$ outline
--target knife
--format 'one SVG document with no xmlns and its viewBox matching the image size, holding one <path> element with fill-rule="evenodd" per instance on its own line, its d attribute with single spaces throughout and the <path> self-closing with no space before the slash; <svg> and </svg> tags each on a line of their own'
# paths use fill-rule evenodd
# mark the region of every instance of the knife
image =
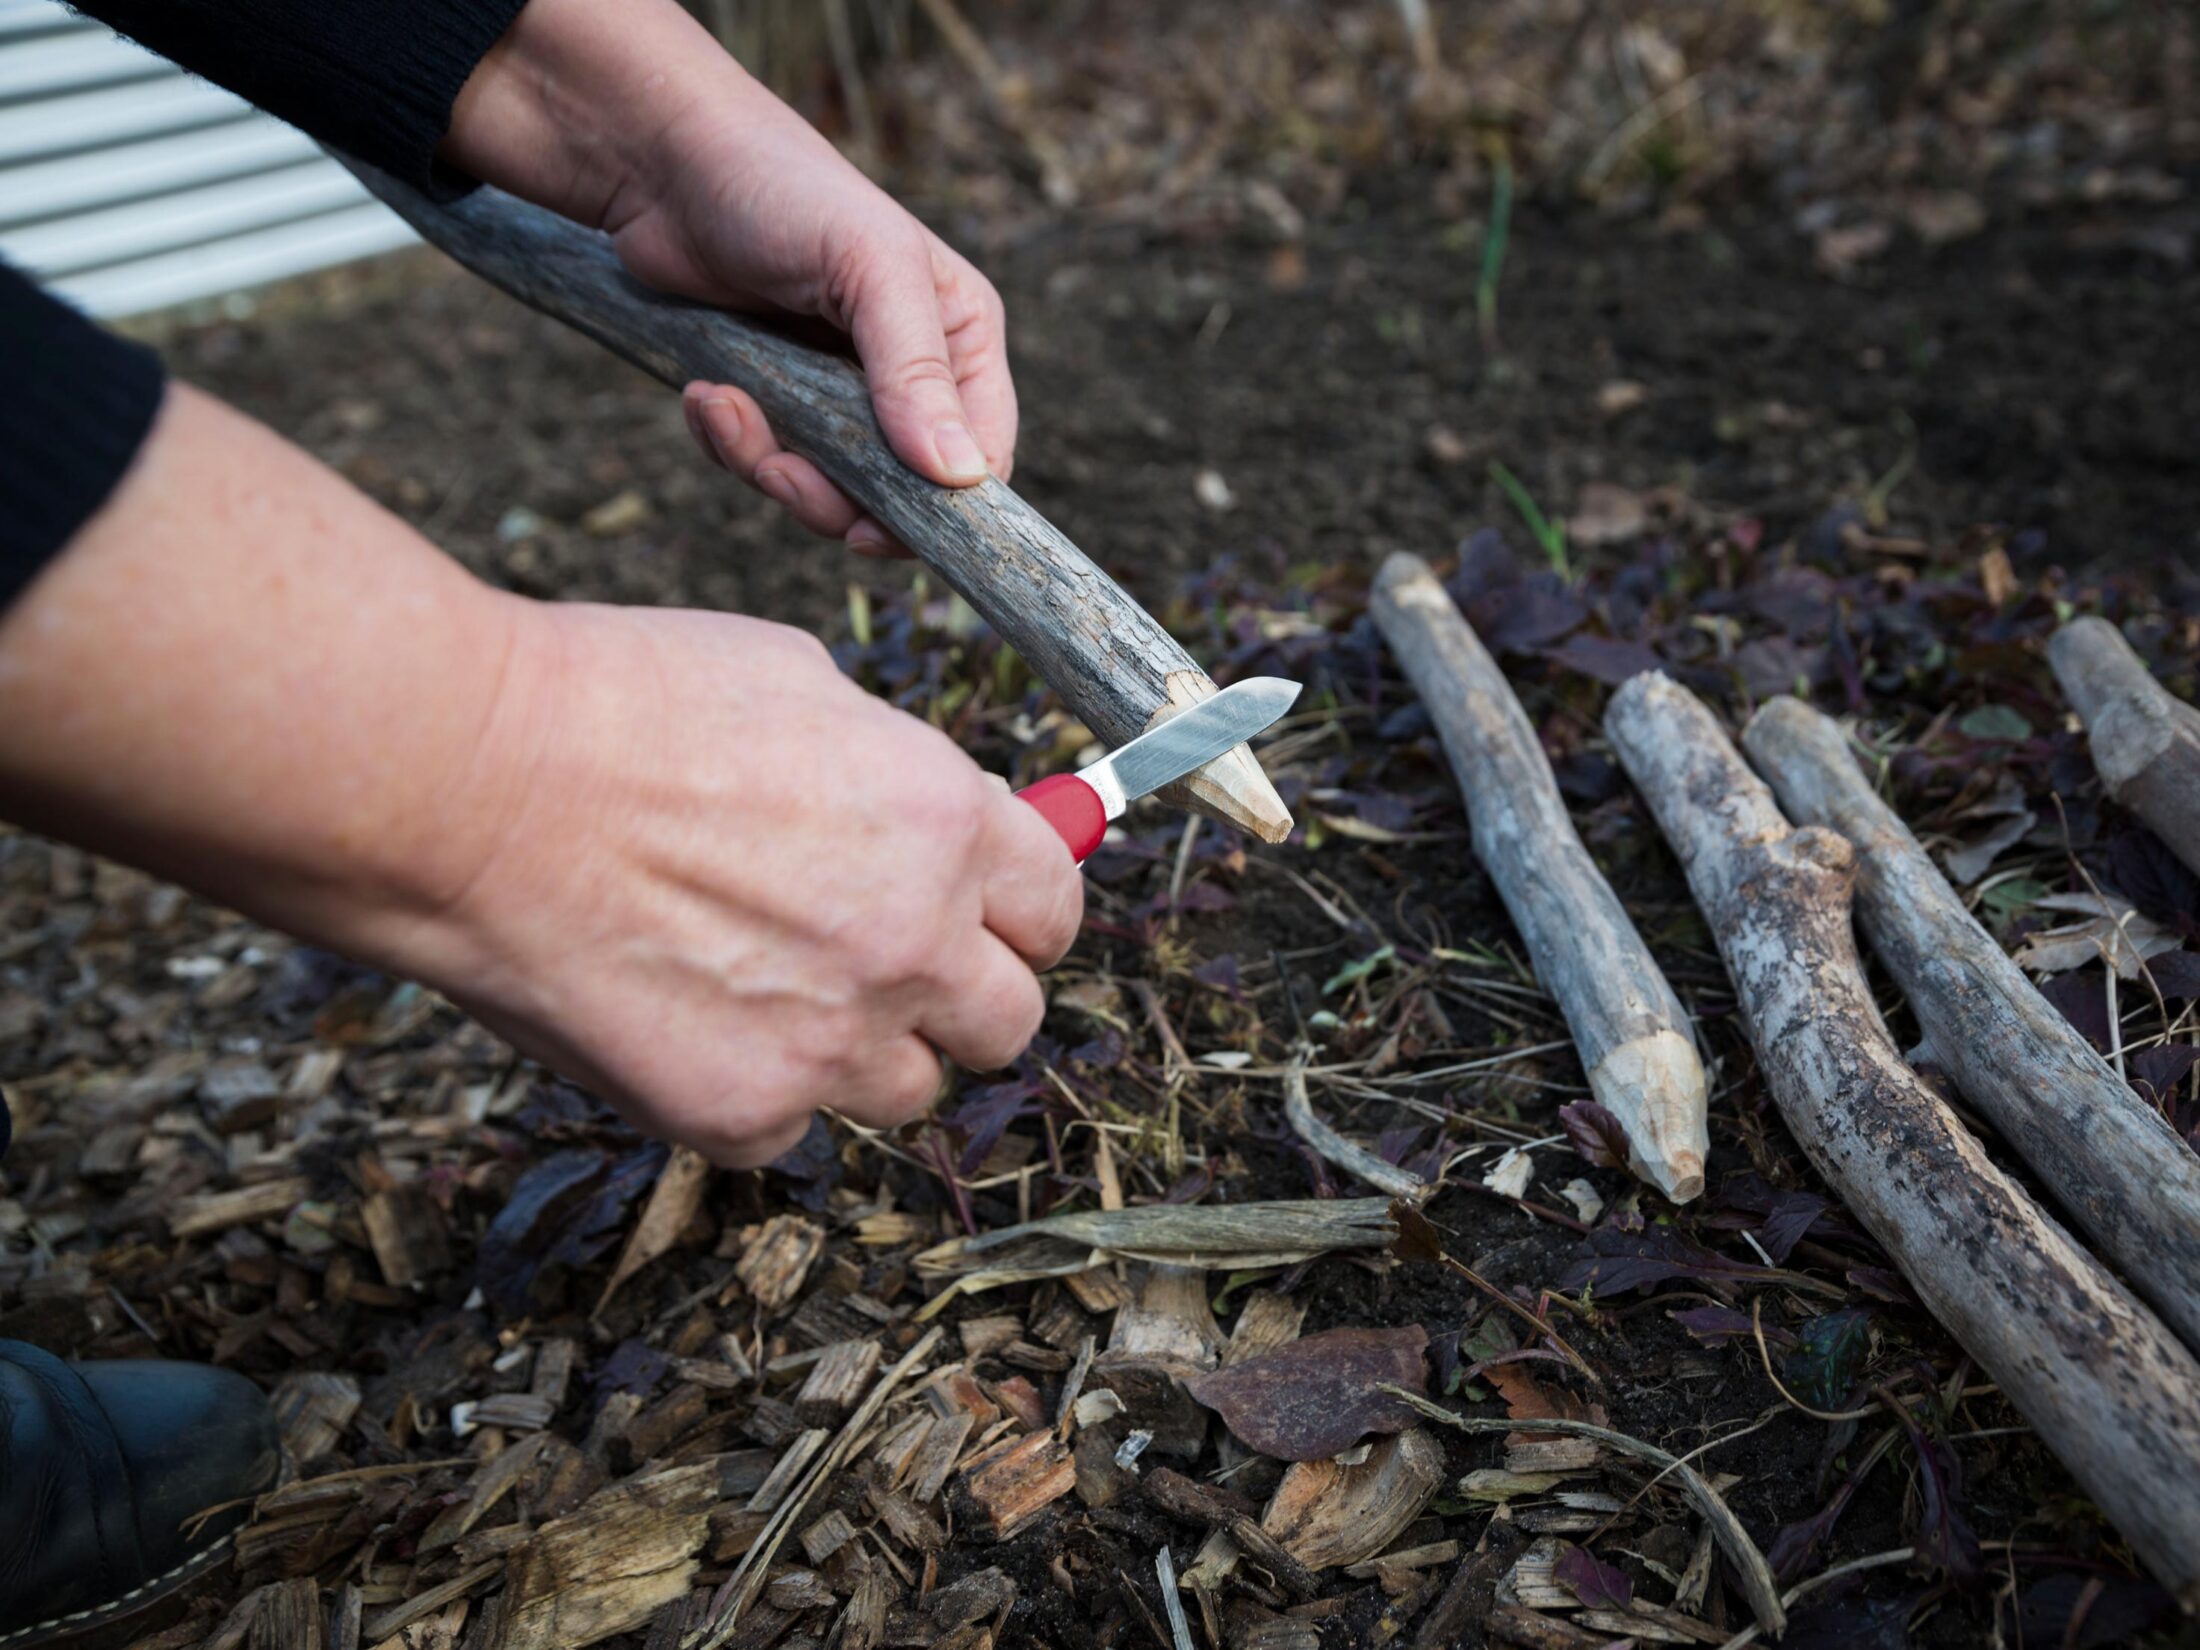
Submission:
<svg viewBox="0 0 2200 1650">
<path fill-rule="evenodd" d="M 1130 802 L 1184 776 L 1269 727 L 1289 710 L 1301 691 L 1299 684 L 1278 678 L 1258 677 L 1239 682 L 1192 706 L 1074 774 L 1056 774 L 1040 780 L 1015 794 L 1040 812 L 1067 844 L 1075 861 L 1081 864 L 1099 845 L 1108 823 L 1122 815 Z"/>
</svg>

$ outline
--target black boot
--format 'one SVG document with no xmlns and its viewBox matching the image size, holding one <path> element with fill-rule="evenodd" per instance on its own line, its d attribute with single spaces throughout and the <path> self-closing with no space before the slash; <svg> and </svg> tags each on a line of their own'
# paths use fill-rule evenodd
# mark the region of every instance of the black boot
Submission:
<svg viewBox="0 0 2200 1650">
<path fill-rule="evenodd" d="M 20 1342 L 0 1340 L 0 1650 L 59 1644 L 97 1631 L 158 1603 L 226 1560 L 252 1499 L 277 1485 L 281 1468 L 280 1443 L 271 1408 L 259 1389 L 242 1376 L 206 1366 L 150 1361 L 67 1363 Z"/>
</svg>

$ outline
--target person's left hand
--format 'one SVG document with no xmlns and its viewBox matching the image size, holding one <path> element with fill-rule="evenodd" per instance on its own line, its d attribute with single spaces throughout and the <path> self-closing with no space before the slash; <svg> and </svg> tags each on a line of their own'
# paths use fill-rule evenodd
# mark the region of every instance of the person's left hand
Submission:
<svg viewBox="0 0 2200 1650">
<path fill-rule="evenodd" d="M 733 109 L 699 111 L 667 133 L 651 193 L 628 218 L 608 224 L 623 261 L 645 284 L 724 307 L 818 318 L 849 334 L 868 374 L 879 422 L 895 452 L 915 470 L 945 485 L 966 485 L 1012 473 L 1018 409 L 1006 357 L 1004 307 L 990 281 L 858 171 L 800 117 L 768 95 Z M 756 401 L 734 386 L 688 384 L 682 401 L 689 427 L 708 455 L 781 503 L 808 529 L 876 555 L 900 548 L 808 460 L 781 449 Z"/>
</svg>

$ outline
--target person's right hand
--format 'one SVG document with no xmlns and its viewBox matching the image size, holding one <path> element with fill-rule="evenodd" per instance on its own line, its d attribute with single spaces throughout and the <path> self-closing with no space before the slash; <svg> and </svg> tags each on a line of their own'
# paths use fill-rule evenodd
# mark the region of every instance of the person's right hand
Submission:
<svg viewBox="0 0 2200 1650">
<path fill-rule="evenodd" d="M 520 1048 L 612 1100 L 646 1131 L 691 1145 L 723 1166 L 761 1165 L 794 1145 L 817 1107 L 884 1128 L 923 1112 L 942 1086 L 941 1054 L 974 1070 L 1009 1064 L 1039 1028 L 1045 1002 L 1033 970 L 1053 965 L 1074 939 L 1082 913 L 1082 880 L 1053 830 L 934 728 L 861 692 L 806 632 L 720 614 L 563 605 L 532 609 L 482 749 L 481 782 L 495 792 L 464 812 L 484 824 L 437 867 L 450 886 L 439 913 L 398 942 L 407 962 Z"/>
</svg>

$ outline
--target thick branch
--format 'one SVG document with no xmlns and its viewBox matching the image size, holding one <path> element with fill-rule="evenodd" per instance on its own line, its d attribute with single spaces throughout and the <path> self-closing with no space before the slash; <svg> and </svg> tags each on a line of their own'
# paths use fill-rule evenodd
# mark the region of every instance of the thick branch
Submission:
<svg viewBox="0 0 2200 1650">
<path fill-rule="evenodd" d="M 1688 1016 L 1580 840 L 1535 731 L 1502 674 L 1424 561 L 1397 553 L 1380 570 L 1372 597 L 1372 613 L 1435 723 L 1469 811 L 1475 854 L 1492 879 L 1525 942 L 1539 979 L 1558 1003 L 1577 1042 L 1592 1092 L 1621 1121 L 1631 1146 L 1631 1169 L 1677 1203 L 1700 1194 L 1707 1152 L 1706 1081 Z"/>
<path fill-rule="evenodd" d="M 2050 643 L 2050 660 L 2061 687 L 2088 729 L 2091 753 L 2110 794 L 2144 821 L 2187 865 L 2200 872 L 2200 712 L 2163 689 L 2112 623 L 2090 616 L 2062 626 Z"/>
<path fill-rule="evenodd" d="M 370 167 L 338 155 L 380 199 L 455 260 L 521 301 L 574 327 L 671 386 L 697 379 L 734 384 L 758 401 L 783 446 L 810 459 L 959 592 L 1103 740 L 1118 745 L 1216 691 L 1184 649 L 1110 577 L 1007 486 L 995 479 L 961 490 L 938 486 L 904 466 L 884 442 L 861 371 L 843 358 L 799 345 L 753 321 L 646 289 L 625 272 L 608 238 L 486 186 L 453 203 L 439 204 Z M 1163 794 L 1273 843 L 1290 834 L 1291 817 L 1249 749 L 1242 744 Z"/>
<path fill-rule="evenodd" d="M 2200 1352 L 2200 1155 L 2195 1155 L 2031 983 L 1969 913 L 1903 822 L 1873 793 L 1835 723 L 1792 697 L 1767 703 L 1745 730 L 1743 745 L 1793 820 L 1838 831 L 1858 849 L 1857 901 L 1863 929 L 1919 1016 L 1933 1057 L 2004 1135 L 2071 1216 L 2191 1347 Z"/>
<path fill-rule="evenodd" d="M 1728 967 L 1767 1083 L 1792 1132 L 1825 1178 L 1898 1265 L 1925 1305 L 1982 1365 L 2187 1611 L 2200 1607 L 2200 1361 L 2003 1173 L 1905 1064 L 1889 1038 L 1865 983 L 1849 920 L 1855 856 L 1846 839 L 1817 826 L 1793 830 L 1702 703 L 1662 675 L 1638 676 L 1613 697 L 1606 730 L 1682 863 Z"/>
</svg>

